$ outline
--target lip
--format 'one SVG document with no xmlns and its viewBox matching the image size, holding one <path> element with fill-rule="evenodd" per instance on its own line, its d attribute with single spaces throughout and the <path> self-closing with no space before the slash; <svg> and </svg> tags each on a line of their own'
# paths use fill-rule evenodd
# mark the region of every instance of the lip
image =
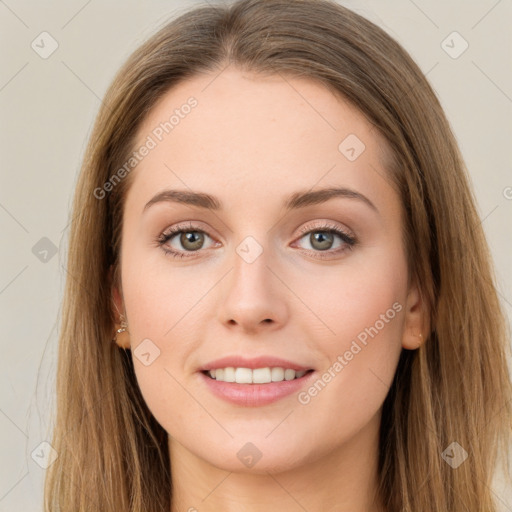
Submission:
<svg viewBox="0 0 512 512">
<path fill-rule="evenodd" d="M 275 402 L 297 392 L 308 384 L 316 373 L 313 368 L 299 364 L 295 362 L 272 356 L 264 355 L 249 359 L 242 356 L 235 355 L 218 359 L 210 362 L 198 369 L 200 378 L 214 395 L 232 404 L 245 407 L 260 407 Z M 270 367 L 278 367 L 308 372 L 301 377 L 288 381 L 274 382 L 263 384 L 244 384 L 224 382 L 213 379 L 206 373 L 210 370 L 227 367 L 244 368 L 252 369 Z"/>
<path fill-rule="evenodd" d="M 231 383 L 215 380 L 205 373 L 199 373 L 200 378 L 214 395 L 232 404 L 247 407 L 258 407 L 273 403 L 292 394 L 297 393 L 311 381 L 311 380 L 316 373 L 313 369 L 301 377 L 289 381 L 273 382 L 265 384 L 247 384 Z"/>
<path fill-rule="evenodd" d="M 276 357 L 264 355 L 249 359 L 242 356 L 238 356 L 229 356 L 212 361 L 199 368 L 201 372 L 214 369 L 230 367 L 241 368 L 247 368 L 252 369 L 270 367 L 281 367 L 287 369 L 293 369 L 297 371 L 306 370 L 311 370 L 311 367 L 303 366 L 297 363 Z"/>
</svg>

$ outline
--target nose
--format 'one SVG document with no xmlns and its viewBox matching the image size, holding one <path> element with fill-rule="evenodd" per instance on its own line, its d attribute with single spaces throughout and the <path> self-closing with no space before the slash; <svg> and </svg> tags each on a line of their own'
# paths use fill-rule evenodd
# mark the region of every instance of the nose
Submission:
<svg viewBox="0 0 512 512">
<path fill-rule="evenodd" d="M 255 261 L 249 263 L 237 254 L 234 255 L 233 263 L 234 267 L 223 283 L 218 311 L 219 320 L 231 330 L 238 329 L 245 333 L 254 333 L 278 329 L 286 323 L 288 312 L 288 306 L 286 300 L 287 289 L 281 280 L 276 277 L 276 269 L 268 267 L 272 265 L 267 256 L 268 252 L 264 251 Z"/>
</svg>

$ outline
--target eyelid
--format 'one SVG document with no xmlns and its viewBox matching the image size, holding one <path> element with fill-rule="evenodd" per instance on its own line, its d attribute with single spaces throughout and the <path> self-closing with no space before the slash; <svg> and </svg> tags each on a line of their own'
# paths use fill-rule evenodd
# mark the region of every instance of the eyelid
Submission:
<svg viewBox="0 0 512 512">
<path fill-rule="evenodd" d="M 204 224 L 200 221 L 182 221 L 167 227 L 161 234 L 163 236 L 179 231 L 183 230 L 184 231 L 188 230 L 191 231 L 199 231 L 204 232 L 208 234 L 207 228 L 203 229 L 200 225 Z"/>
<path fill-rule="evenodd" d="M 357 239 L 356 238 L 355 234 L 349 229 L 336 224 L 332 221 L 326 220 L 322 220 L 318 221 L 313 221 L 319 224 L 313 224 L 309 223 L 305 225 L 299 230 L 299 234 L 302 236 L 312 231 L 317 230 L 327 230 L 331 229 L 335 231 L 340 231 L 351 238 Z"/>
<path fill-rule="evenodd" d="M 315 229 L 320 230 L 325 230 L 332 229 L 336 231 L 340 231 L 352 238 L 356 238 L 352 231 L 326 220 L 314 221 L 315 225 L 310 223 L 303 226 L 298 233 L 301 237 Z M 201 232 L 212 238 L 208 230 L 200 227 L 201 221 L 185 221 L 185 223 L 180 223 L 167 227 L 159 236 L 159 238 L 164 238 L 170 235 L 183 231 L 194 231 Z"/>
</svg>

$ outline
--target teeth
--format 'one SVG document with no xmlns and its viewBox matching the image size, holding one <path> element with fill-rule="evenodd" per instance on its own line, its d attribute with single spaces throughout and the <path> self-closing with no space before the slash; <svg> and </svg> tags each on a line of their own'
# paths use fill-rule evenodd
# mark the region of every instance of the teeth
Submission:
<svg viewBox="0 0 512 512">
<path fill-rule="evenodd" d="M 262 368 L 250 370 L 246 373 L 248 373 L 249 383 L 256 383 L 261 384 L 268 383 L 272 382 L 271 375 L 271 369 L 267 367 L 268 368 Z M 237 372 L 243 369 L 239 368 L 238 367 Z M 252 373 L 252 379 L 250 378 Z"/>
<path fill-rule="evenodd" d="M 285 371 L 284 369 L 279 367 L 276 367 L 271 369 L 271 377 L 273 382 L 278 382 L 284 380 L 284 375 Z"/>
<path fill-rule="evenodd" d="M 234 382 L 244 384 L 263 384 L 265 383 L 287 381 L 302 377 L 306 372 L 306 370 L 296 371 L 292 369 L 286 369 L 279 367 L 268 367 L 255 369 L 227 367 L 217 369 L 209 370 L 210 377 L 218 381 L 229 382 Z"/>
<path fill-rule="evenodd" d="M 252 370 L 245 368 L 236 368 L 235 371 L 235 380 L 237 383 L 248 384 L 252 383 L 253 378 L 252 374 L 253 374 Z"/>
<path fill-rule="evenodd" d="M 222 379 L 226 382 L 235 382 L 236 380 L 235 370 L 233 367 L 229 367 L 224 369 L 224 379 Z"/>
</svg>

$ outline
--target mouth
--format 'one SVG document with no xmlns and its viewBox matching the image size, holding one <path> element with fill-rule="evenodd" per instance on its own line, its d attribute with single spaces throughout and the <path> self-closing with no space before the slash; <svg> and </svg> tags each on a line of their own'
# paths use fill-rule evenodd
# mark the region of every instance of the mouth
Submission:
<svg viewBox="0 0 512 512">
<path fill-rule="evenodd" d="M 243 407 L 261 407 L 298 394 L 302 389 L 310 385 L 314 379 L 317 372 L 312 369 L 304 369 L 298 370 L 281 367 L 265 367 L 257 368 L 235 367 L 225 367 L 206 370 L 199 371 L 201 380 L 209 392 L 231 405 Z"/>
</svg>

